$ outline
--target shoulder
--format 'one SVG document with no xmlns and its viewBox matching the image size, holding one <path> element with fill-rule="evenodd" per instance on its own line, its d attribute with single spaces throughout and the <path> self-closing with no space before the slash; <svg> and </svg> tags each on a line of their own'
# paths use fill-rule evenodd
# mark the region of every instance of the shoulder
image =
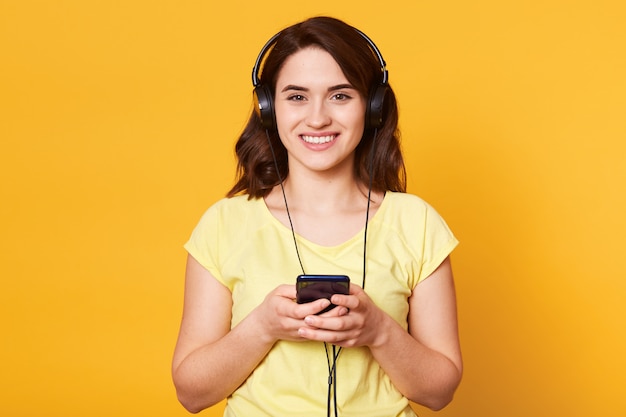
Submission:
<svg viewBox="0 0 626 417">
<path fill-rule="evenodd" d="M 405 248 L 418 263 L 417 272 L 417 279 L 413 285 L 430 275 L 452 251 L 457 245 L 458 241 L 444 219 L 429 203 L 417 196 L 403 193 L 388 193 L 385 197 L 383 215 L 379 220 L 381 233 L 389 240 L 395 238 L 398 243 L 396 248 Z"/>
<path fill-rule="evenodd" d="M 215 229 L 233 228 L 234 227 L 252 223 L 258 223 L 263 217 L 263 203 L 262 199 L 249 199 L 247 195 L 234 196 L 236 197 L 224 198 L 217 201 L 210 206 L 201 217 L 199 224 L 200 227 Z"/>
<path fill-rule="evenodd" d="M 442 229 L 449 230 L 445 221 L 433 206 L 418 196 L 412 194 L 396 192 L 387 192 L 382 207 L 380 221 L 397 230 L 413 230 L 417 229 L 425 231 L 431 229 Z"/>
<path fill-rule="evenodd" d="M 406 213 L 414 216 L 419 213 L 426 213 L 429 211 L 434 210 L 426 201 L 416 195 L 412 194 L 397 192 L 387 192 L 385 196 L 384 203 L 387 209 L 397 214 Z"/>
<path fill-rule="evenodd" d="M 214 203 L 206 210 L 205 215 L 218 214 L 239 214 L 247 212 L 253 212 L 259 208 L 259 199 L 249 198 L 249 195 L 238 195 L 238 196 L 220 199 Z"/>
</svg>

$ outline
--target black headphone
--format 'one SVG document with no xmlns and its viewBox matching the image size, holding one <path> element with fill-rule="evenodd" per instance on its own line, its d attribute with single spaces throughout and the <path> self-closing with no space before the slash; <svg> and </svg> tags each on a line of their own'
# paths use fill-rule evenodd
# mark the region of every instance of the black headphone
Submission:
<svg viewBox="0 0 626 417">
<path fill-rule="evenodd" d="M 259 72 L 261 64 L 266 53 L 273 45 L 278 37 L 283 32 L 279 32 L 270 38 L 259 53 L 252 71 L 252 80 L 254 88 L 253 96 L 254 98 L 254 108 L 261 121 L 263 127 L 268 130 L 274 130 L 277 128 L 273 100 L 273 95 L 270 87 L 261 84 L 259 77 Z M 383 107 L 385 96 L 388 90 L 388 72 L 386 68 L 386 64 L 379 50 L 371 39 L 358 29 L 354 28 L 357 33 L 366 40 L 370 48 L 378 58 L 381 67 L 382 75 L 382 81 L 371 90 L 366 108 L 365 123 L 365 129 L 373 129 L 381 127 L 383 122 Z"/>
</svg>

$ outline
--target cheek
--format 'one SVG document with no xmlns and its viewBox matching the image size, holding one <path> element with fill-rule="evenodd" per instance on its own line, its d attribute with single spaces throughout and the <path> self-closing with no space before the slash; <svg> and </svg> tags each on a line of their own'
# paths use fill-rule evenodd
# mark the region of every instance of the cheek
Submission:
<svg viewBox="0 0 626 417">
<path fill-rule="evenodd" d="M 276 127 L 278 135 L 281 141 L 286 148 L 289 148 L 289 144 L 287 139 L 293 130 L 294 123 L 296 123 L 293 112 L 284 111 L 284 106 L 281 111 L 280 105 L 275 107 L 276 123 Z"/>
<path fill-rule="evenodd" d="M 276 127 L 278 135 L 282 142 L 284 143 L 289 134 L 293 129 L 291 128 L 291 124 L 288 119 L 284 118 L 285 117 L 282 118 L 277 115 L 276 120 Z"/>
<path fill-rule="evenodd" d="M 355 102 L 354 105 L 346 107 L 344 111 L 342 116 L 344 120 L 348 123 L 353 126 L 359 126 L 364 129 L 365 124 L 366 102 L 363 98 L 359 102 Z"/>
<path fill-rule="evenodd" d="M 290 108 L 283 103 L 277 103 L 275 102 L 274 106 L 277 126 L 280 130 L 281 127 L 288 127 L 294 123 L 294 121 L 298 119 L 298 114 L 294 109 Z"/>
<path fill-rule="evenodd" d="M 362 136 L 365 125 L 365 111 L 364 107 L 359 106 L 358 108 L 347 109 L 338 116 L 342 121 L 345 126 L 349 126 L 356 132 L 360 132 Z"/>
</svg>

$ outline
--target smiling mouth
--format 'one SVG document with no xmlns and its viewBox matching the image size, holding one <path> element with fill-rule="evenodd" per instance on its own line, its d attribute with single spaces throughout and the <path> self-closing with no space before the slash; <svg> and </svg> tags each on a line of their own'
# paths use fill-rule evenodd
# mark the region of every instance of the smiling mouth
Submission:
<svg viewBox="0 0 626 417">
<path fill-rule="evenodd" d="M 334 140 L 336 136 L 336 135 L 319 136 L 315 136 L 301 135 L 302 140 L 307 143 L 314 144 L 323 144 L 328 143 Z"/>
</svg>

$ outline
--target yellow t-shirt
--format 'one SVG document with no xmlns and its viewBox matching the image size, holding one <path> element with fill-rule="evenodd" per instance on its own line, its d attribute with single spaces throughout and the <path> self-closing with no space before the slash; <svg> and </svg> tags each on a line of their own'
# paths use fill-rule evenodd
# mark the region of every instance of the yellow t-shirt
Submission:
<svg viewBox="0 0 626 417">
<path fill-rule="evenodd" d="M 186 250 L 232 292 L 233 304 L 231 328 L 235 326 L 263 301 L 266 295 L 280 284 L 295 284 L 296 276 L 302 273 L 297 257 L 291 231 L 273 216 L 262 199 L 248 200 L 248 195 L 220 200 L 206 211 L 185 246 Z M 450 253 L 458 243 L 444 221 L 431 206 L 415 195 L 387 192 L 381 205 L 368 224 L 366 292 L 376 304 L 407 330 L 408 298 L 416 285 L 431 274 Z M 225 416 L 230 417 L 324 416 L 326 412 L 328 384 L 328 366 L 323 344 L 318 342 L 295 342 L 279 341 L 244 383 L 228 399 Z M 342 349 L 337 362 L 337 403 L 340 417 L 415 416 L 406 398 L 397 390 L 366 347 Z M 353 283 L 361 286 L 363 269 L 363 230 L 341 245 L 330 247 L 317 245 L 297 235 L 298 246 L 305 271 L 310 274 L 347 274 Z"/>
</svg>

